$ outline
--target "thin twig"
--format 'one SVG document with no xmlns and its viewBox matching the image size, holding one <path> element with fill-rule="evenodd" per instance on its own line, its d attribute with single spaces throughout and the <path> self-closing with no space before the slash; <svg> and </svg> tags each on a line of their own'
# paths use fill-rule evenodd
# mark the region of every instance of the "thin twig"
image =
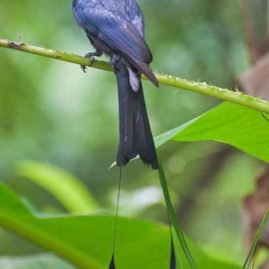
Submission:
<svg viewBox="0 0 269 269">
<path fill-rule="evenodd" d="M 178 88 L 195 92 L 210 96 L 215 97 L 219 99 L 231 102 L 248 107 L 261 112 L 269 113 L 269 102 L 258 98 L 243 94 L 242 92 L 225 89 L 210 85 L 204 82 L 196 82 L 190 81 L 174 76 L 163 74 L 155 73 L 157 78 L 161 84 Z M 81 65 L 85 65 L 91 67 L 108 71 L 112 71 L 111 66 L 107 63 L 103 61 L 94 60 L 91 64 L 89 60 L 84 57 L 71 53 L 64 52 L 30 45 L 23 43 L 18 43 L 3 39 L 0 38 L 0 47 L 3 47 L 16 50 L 51 58 Z"/>
</svg>

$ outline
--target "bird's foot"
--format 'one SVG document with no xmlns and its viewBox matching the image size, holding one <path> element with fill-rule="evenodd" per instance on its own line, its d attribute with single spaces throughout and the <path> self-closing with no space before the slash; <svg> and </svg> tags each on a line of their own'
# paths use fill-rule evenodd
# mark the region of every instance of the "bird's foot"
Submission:
<svg viewBox="0 0 269 269">
<path fill-rule="evenodd" d="M 89 61 L 89 65 L 85 66 L 87 65 L 81 65 L 81 68 L 85 74 L 86 72 L 87 66 L 91 66 L 93 63 L 95 59 L 94 56 L 96 56 L 96 53 L 94 52 L 92 53 L 87 53 L 84 57 L 88 59 Z"/>
</svg>

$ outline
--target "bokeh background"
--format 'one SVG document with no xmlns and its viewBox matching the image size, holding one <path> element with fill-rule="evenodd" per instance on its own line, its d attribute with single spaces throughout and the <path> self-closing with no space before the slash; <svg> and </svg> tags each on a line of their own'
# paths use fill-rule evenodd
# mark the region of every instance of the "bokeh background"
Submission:
<svg viewBox="0 0 269 269">
<path fill-rule="evenodd" d="M 30 160 L 51 164 L 73 174 L 85 184 L 100 205 L 100 210 L 111 212 L 115 209 L 115 197 L 119 171 L 115 169 L 107 169 L 114 161 L 118 140 L 118 116 L 116 83 L 112 73 L 90 69 L 85 73 L 76 65 L 4 49 L 0 49 L 0 180 L 5 181 L 31 205 L 39 213 L 65 212 L 63 208 L 52 195 L 20 177 L 16 173 L 16 167 L 21 161 Z M 238 263 L 242 262 L 244 246 L 242 224 L 242 198 L 253 189 L 255 176 L 262 170 L 263 164 L 253 158 L 227 146 L 211 142 L 195 143 L 171 143 L 160 148 L 159 153 L 165 167 L 179 221 L 188 235 L 212 255 Z M 154 56 L 154 60 L 152 66 L 154 70 L 197 81 L 203 81 L 223 87 L 230 88 L 237 88 L 237 78 L 251 65 L 247 46 L 245 40 L 245 24 L 240 1 L 228 0 L 224 1 L 206 0 L 139 0 L 146 22 L 146 38 Z M 0 7 L 0 37 L 84 55 L 92 49 L 83 31 L 77 27 L 72 14 L 71 1 L 63 0 L 44 1 L 26 0 L 15 1 L 1 0 Z M 218 100 L 206 96 L 162 86 L 158 89 L 144 81 L 145 95 L 153 132 L 156 136 L 197 116 L 218 104 Z M 134 161 L 123 170 L 122 200 L 120 208 L 121 214 L 163 221 L 167 220 L 157 174 L 141 164 L 141 161 Z M 251 9 L 254 15 L 256 32 L 258 38 L 266 32 L 266 1 L 257 0 L 251 2 Z"/>
</svg>

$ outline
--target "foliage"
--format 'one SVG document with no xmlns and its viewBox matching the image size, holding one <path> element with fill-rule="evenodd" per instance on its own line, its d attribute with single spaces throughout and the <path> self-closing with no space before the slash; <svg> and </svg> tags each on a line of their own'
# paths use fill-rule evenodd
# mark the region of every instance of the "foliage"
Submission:
<svg viewBox="0 0 269 269">
<path fill-rule="evenodd" d="M 53 251 L 81 268 L 106 268 L 111 254 L 112 234 L 110 230 L 113 225 L 113 217 L 103 216 L 71 216 L 44 218 L 35 218 L 9 189 L 2 185 L 0 190 L 1 194 L 0 225 L 5 228 L 46 249 Z M 150 223 L 139 220 L 121 218 L 120 223 L 119 241 L 117 248 L 117 262 L 121 268 L 163 268 L 167 266 L 169 251 L 169 230 L 159 224 Z M 179 127 L 159 137 L 160 144 L 171 139 L 176 140 L 180 139 L 180 133 L 185 140 L 201 139 L 214 139 L 221 140 L 217 136 L 232 138 L 228 136 L 238 123 L 229 120 L 229 114 L 236 118 L 241 115 L 245 115 L 250 122 L 253 114 L 253 124 L 257 123 L 257 117 L 254 111 L 226 103 L 194 120 L 190 123 Z M 67 197 L 80 197 L 76 194 L 81 194 L 81 188 L 75 188 L 76 180 L 55 169 L 32 163 L 25 163 L 20 166 L 20 174 L 26 176 L 50 190 L 51 180 L 60 180 L 57 184 L 61 184 L 61 178 L 66 178 L 64 181 Z M 237 139 L 234 135 L 231 143 L 230 139 L 222 140 L 248 152 L 253 148 L 253 143 L 258 148 L 264 146 L 257 136 L 248 135 L 241 139 Z M 191 249 L 199 268 L 229 268 L 229 265 L 216 262 L 206 257 L 192 242 Z M 259 115 L 262 122 L 258 122 L 263 132 L 268 132 L 268 122 Z M 143 251 L 150 252 L 150 257 L 141 254 L 141 249 L 130 247 L 135 245 L 139 246 L 143 240 Z M 238 125 L 245 130 L 249 123 L 242 117 Z M 256 150 L 256 156 L 263 159 L 263 150 Z M 184 262 L 181 253 L 177 260 Z M 218 118 L 217 126 L 212 129 L 212 124 L 216 125 L 216 118 Z M 200 136 L 198 134 L 206 134 L 206 129 L 210 135 Z M 223 124 L 222 119 L 232 124 Z M 168 208 L 171 213 L 171 204 Z M 220 125 L 221 131 L 216 127 Z M 60 199 L 64 204 L 66 200 Z M 166 182 L 164 177 L 161 182 Z M 230 268 L 237 268 L 235 265 Z M 80 207 L 76 210 L 80 212 Z M 86 235 L 89 230 L 90 234 Z"/>
<path fill-rule="evenodd" d="M 104 216 L 63 216 L 42 218 L 38 218 L 32 215 L 13 192 L 3 185 L 0 185 L 0 222 L 1 226 L 38 245 L 61 256 L 81 268 L 97 269 L 106 268 L 111 256 L 111 252 L 114 217 Z M 120 218 L 117 245 L 116 265 L 120 268 L 150 268 L 154 269 L 168 268 L 169 256 L 169 229 L 161 224 L 135 219 Z M 209 258 L 194 245 L 196 244 L 191 243 L 191 249 L 199 263 L 199 268 L 218 268 L 235 269 L 239 267 L 219 262 Z M 150 253 L 150 255 L 144 255 L 144 253 Z"/>
<path fill-rule="evenodd" d="M 25 178 L 42 187 L 47 191 L 54 195 L 65 207 L 69 212 L 74 213 L 86 213 L 91 211 L 97 209 L 97 203 L 80 181 L 70 174 L 57 168 L 47 164 L 47 165 L 41 163 L 26 161 L 24 161 L 17 166 L 17 174 Z"/>
<path fill-rule="evenodd" d="M 114 209 L 117 169 L 107 169 L 114 160 L 117 138 L 117 103 L 114 77 L 107 73 L 89 69 L 85 76 L 77 66 L 0 49 L 0 146 L 1 150 L 0 171 L 1 179 L 7 183 L 0 185 L 0 224 L 5 230 L 0 230 L 0 255 L 0 268 L 71 268 L 75 265 L 84 268 L 107 268 L 111 253 L 113 217 L 105 212 Z M 229 103 L 217 104 L 216 100 L 189 92 L 170 90 L 164 86 L 157 90 L 146 82 L 144 86 L 151 123 L 154 133 L 162 133 L 156 139 L 162 159 L 178 221 L 183 230 L 194 239 L 185 236 L 190 252 L 199 268 L 239 269 L 243 263 L 242 234 L 240 223 L 241 198 L 252 189 L 254 175 L 260 170 L 262 161 L 268 161 L 269 153 L 267 149 L 269 129 L 267 119 L 260 112 Z M 233 85 L 235 77 L 246 69 L 248 62 L 242 31 L 242 21 L 238 1 L 187 0 L 175 1 L 140 1 L 146 18 L 146 36 L 154 56 L 153 68 L 169 74 L 175 74 L 193 81 L 205 81 L 228 89 Z M 160 224 L 167 218 L 162 199 L 154 192 L 158 187 L 157 174 L 142 166 L 139 161 L 134 161 L 123 172 L 123 196 L 139 207 L 131 218 L 120 217 L 116 258 L 117 268 L 169 268 L 169 230 L 166 224 Z M 0 13 L 1 37 L 67 51 L 73 51 L 82 55 L 90 50 L 86 39 L 73 22 L 70 4 L 63 0 L 45 1 L 22 0 L 19 6 L 11 1 L 2 0 Z M 223 143 L 239 150 L 233 151 L 229 148 L 229 156 L 219 163 L 216 174 L 209 173 L 215 165 L 214 158 L 223 151 Z M 178 268 L 188 266 L 179 241 L 175 240 Z M 120 215 L 131 214 L 127 203 L 121 203 Z M 56 253 L 61 259 L 46 252 Z M 149 196 L 155 196 L 153 200 L 148 201 Z M 97 215 L 96 208 L 103 212 Z"/>
<path fill-rule="evenodd" d="M 178 141 L 209 141 L 211 140 L 231 145 L 263 161 L 269 161 L 269 150 L 267 150 L 267 146 L 269 143 L 269 123 L 267 119 L 263 117 L 262 113 L 242 106 L 226 102 L 196 118 L 182 125 L 159 136 L 156 140 L 156 145 L 161 145 L 169 140 Z"/>
</svg>

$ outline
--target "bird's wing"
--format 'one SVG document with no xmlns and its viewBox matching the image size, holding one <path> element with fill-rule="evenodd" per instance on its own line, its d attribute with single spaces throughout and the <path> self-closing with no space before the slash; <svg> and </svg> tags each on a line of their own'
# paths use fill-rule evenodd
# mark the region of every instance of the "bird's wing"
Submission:
<svg viewBox="0 0 269 269">
<path fill-rule="evenodd" d="M 156 85 L 159 85 L 154 75 L 149 67 L 149 64 L 152 60 L 152 55 L 144 39 L 133 25 L 127 21 L 123 20 L 117 20 L 112 17 L 112 18 L 95 21 L 95 26 L 98 31 L 97 38 L 101 40 L 107 44 L 115 53 L 122 55 L 124 59 L 143 73 Z"/>
<path fill-rule="evenodd" d="M 106 9 L 102 9 L 97 12 L 87 12 L 83 11 L 83 17 L 80 16 L 80 24 L 84 29 L 88 33 L 98 39 L 104 42 L 113 52 L 118 54 L 122 56 L 125 60 L 147 76 L 153 83 L 157 85 L 158 83 L 153 73 L 148 65 L 152 60 L 152 55 L 142 35 L 141 35 L 133 24 L 119 16 L 110 12 L 110 11 Z"/>
<path fill-rule="evenodd" d="M 100 5 L 109 12 L 122 18 L 122 19 L 127 21 L 134 25 L 137 30 L 140 34 L 140 35 L 144 36 L 144 20 L 142 12 L 136 1 L 137 0 L 99 0 Z"/>
</svg>

